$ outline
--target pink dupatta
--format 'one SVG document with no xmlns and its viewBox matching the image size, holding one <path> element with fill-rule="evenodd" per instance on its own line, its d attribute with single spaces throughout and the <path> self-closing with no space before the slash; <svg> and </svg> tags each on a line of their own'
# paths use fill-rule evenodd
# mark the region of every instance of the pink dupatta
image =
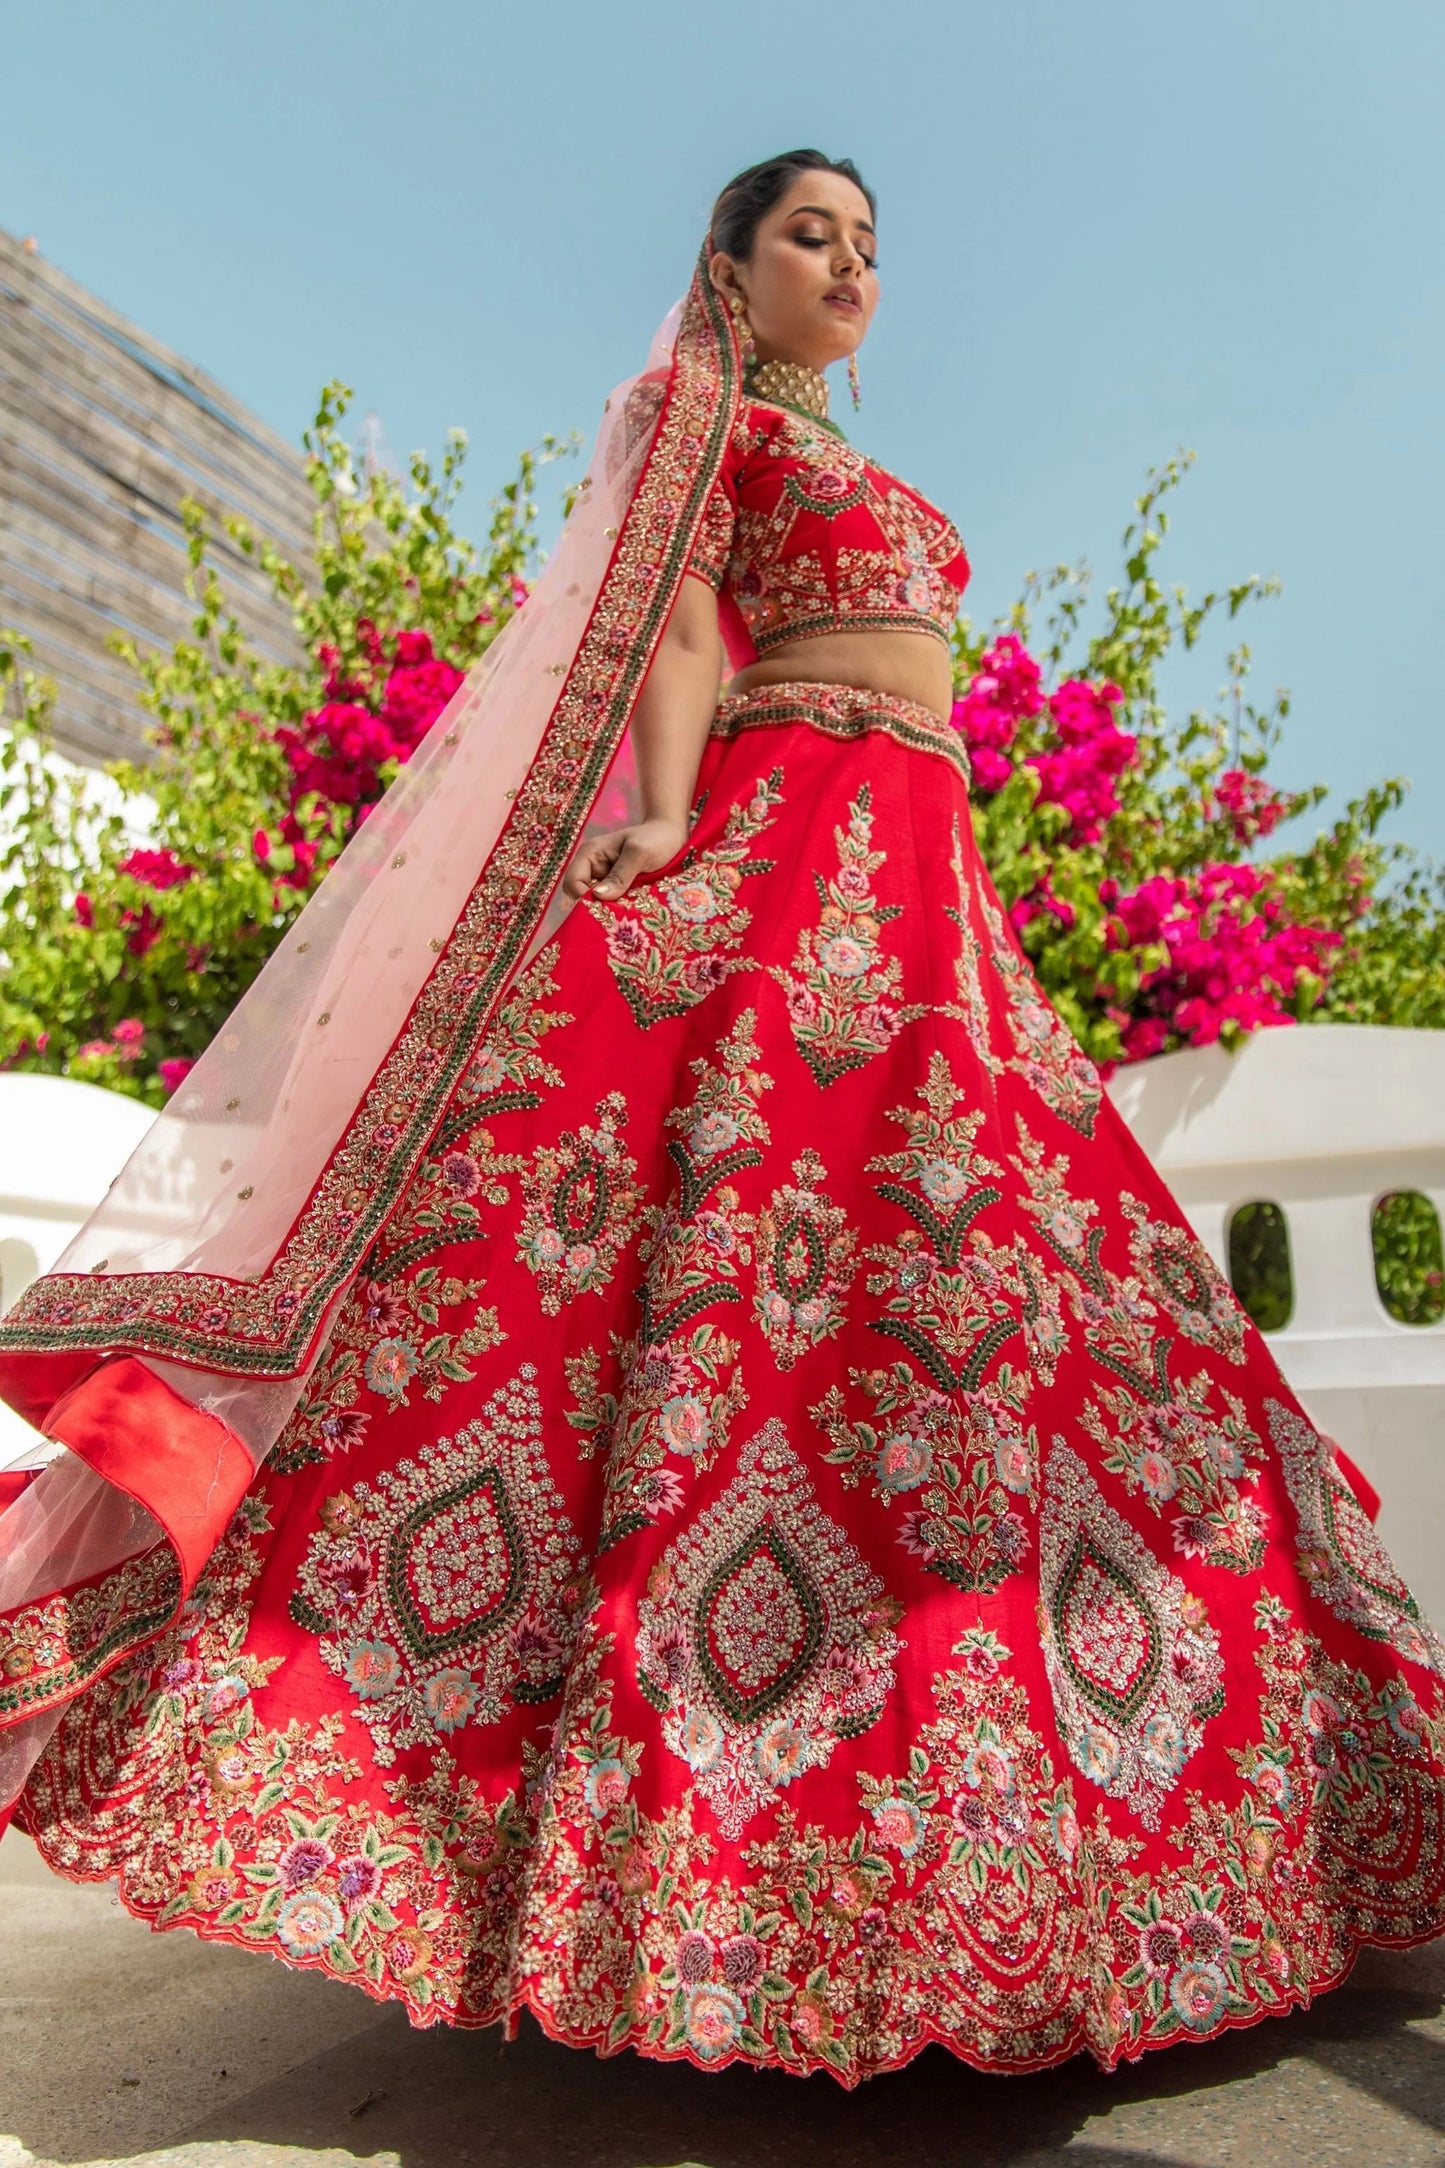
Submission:
<svg viewBox="0 0 1445 2168">
<path fill-rule="evenodd" d="M 704 252 L 686 298 L 659 330 L 645 369 L 609 398 L 592 461 L 558 546 L 521 611 L 473 670 L 64 1255 L 0 1323 L 0 1397 L 66 1447 L 0 1511 L 0 1807 L 13 1796 L 65 1701 L 172 1620 L 297 1401 L 338 1310 L 452 1104 L 512 979 L 565 915 L 558 881 L 589 829 L 669 614 L 738 408 L 739 359 L 733 326 L 708 277 Z"/>
</svg>

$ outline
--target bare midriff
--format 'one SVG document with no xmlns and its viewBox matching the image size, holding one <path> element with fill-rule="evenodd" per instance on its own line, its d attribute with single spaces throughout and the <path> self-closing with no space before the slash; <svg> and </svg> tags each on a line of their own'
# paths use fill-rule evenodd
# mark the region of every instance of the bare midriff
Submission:
<svg viewBox="0 0 1445 2168">
<path fill-rule="evenodd" d="M 725 694 L 732 695 L 783 682 L 803 682 L 839 684 L 917 703 L 946 719 L 953 703 L 953 680 L 950 653 L 944 643 L 926 631 L 903 630 L 829 633 L 785 643 L 747 666 L 725 685 Z"/>
</svg>

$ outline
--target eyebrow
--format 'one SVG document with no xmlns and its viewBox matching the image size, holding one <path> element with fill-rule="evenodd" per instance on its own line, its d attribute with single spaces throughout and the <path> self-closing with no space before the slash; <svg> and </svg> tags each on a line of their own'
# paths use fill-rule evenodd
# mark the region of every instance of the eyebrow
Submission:
<svg viewBox="0 0 1445 2168">
<path fill-rule="evenodd" d="M 837 214 L 821 206 L 809 204 L 803 204 L 794 207 L 793 211 L 788 216 L 800 215 L 806 213 L 832 220 L 836 219 Z M 855 220 L 854 223 L 857 228 L 868 233 L 876 238 L 875 228 L 866 220 Z"/>
</svg>

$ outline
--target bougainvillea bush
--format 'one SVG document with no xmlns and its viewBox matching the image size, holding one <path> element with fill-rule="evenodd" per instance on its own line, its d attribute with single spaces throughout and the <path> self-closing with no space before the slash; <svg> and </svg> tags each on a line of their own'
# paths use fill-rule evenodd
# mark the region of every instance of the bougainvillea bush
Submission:
<svg viewBox="0 0 1445 2168">
<path fill-rule="evenodd" d="M 1248 699 L 1249 648 L 1241 642 L 1226 654 L 1227 684 L 1218 707 L 1171 719 L 1159 694 L 1161 665 L 1272 592 L 1273 583 L 1252 579 L 1195 601 L 1161 583 L 1156 561 L 1169 527 L 1167 501 L 1186 465 L 1177 460 L 1153 476 L 1124 538 L 1125 578 L 1104 597 L 1089 634 L 1087 579 L 1071 567 L 1031 580 L 1006 624 L 981 633 L 963 621 L 955 638 L 960 688 L 953 719 L 971 750 L 980 845 L 1040 979 L 1086 1049 L 1107 1068 L 1185 1045 L 1236 1044 L 1254 1029 L 1314 1019 L 1445 1025 L 1445 977 L 1439 960 L 1445 900 L 1432 873 L 1379 833 L 1406 788 L 1394 780 L 1368 790 L 1311 840 L 1290 844 L 1281 832 L 1326 796 L 1324 785 L 1298 793 L 1277 788 L 1266 773 L 1289 708 L 1284 695 L 1263 711 Z"/>
<path fill-rule="evenodd" d="M 306 470 L 316 499 L 313 562 L 297 567 L 235 522 L 231 537 L 258 560 L 294 612 L 302 660 L 281 666 L 257 650 L 227 604 L 199 508 L 186 507 L 195 616 L 190 636 L 170 651 L 143 654 L 117 643 L 138 674 L 154 742 L 151 762 L 112 768 L 117 796 L 98 814 L 85 781 L 49 756 L 50 690 L 26 669 L 23 643 L 0 636 L 0 705 L 19 717 L 0 742 L 0 961 L 0 1062 L 98 1081 L 158 1105 L 180 1082 L 339 851 L 504 622 L 523 603 L 536 549 L 538 463 L 565 448 L 549 440 L 495 500 L 489 534 L 480 550 L 458 536 L 452 521 L 466 447 L 454 434 L 438 470 L 417 456 L 406 485 L 384 471 L 360 476 L 340 428 L 348 394 L 330 386 L 306 442 Z"/>
<path fill-rule="evenodd" d="M 304 660 L 282 667 L 256 651 L 228 606 L 198 510 L 189 511 L 194 628 L 170 653 L 130 654 L 153 725 L 154 760 L 113 771 L 119 797 L 101 813 L 47 756 L 47 691 L 0 638 L 0 692 L 19 719 L 0 745 L 0 952 L 0 1062 L 99 1081 L 157 1104 L 178 1084 L 337 853 L 525 592 L 535 558 L 537 462 L 563 448 L 549 442 L 502 493 L 481 549 L 454 531 L 464 445 L 454 437 L 437 472 L 418 457 L 406 486 L 384 473 L 359 476 L 340 429 L 347 395 L 331 386 L 305 446 L 317 506 L 313 563 L 297 567 L 233 526 L 293 609 Z M 1312 1018 L 1445 1025 L 1442 896 L 1433 875 L 1379 835 L 1404 786 L 1381 783 L 1308 842 L 1289 842 L 1324 789 L 1285 793 L 1267 775 L 1288 703 L 1259 710 L 1247 698 L 1248 648 L 1232 649 L 1222 704 L 1173 720 L 1159 692 L 1162 666 L 1270 591 L 1254 579 L 1193 602 L 1157 574 L 1180 461 L 1153 477 L 1125 537 L 1123 579 L 1094 606 L 1077 570 L 1032 579 L 1003 624 L 958 627 L 956 724 L 972 752 L 979 837 L 1006 906 L 1044 985 L 1086 1049 L 1105 1066 Z"/>
</svg>

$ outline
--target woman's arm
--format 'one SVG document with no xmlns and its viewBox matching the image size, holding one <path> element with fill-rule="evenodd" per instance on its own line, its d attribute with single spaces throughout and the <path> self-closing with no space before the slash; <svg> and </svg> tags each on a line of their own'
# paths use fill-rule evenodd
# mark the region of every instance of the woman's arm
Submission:
<svg viewBox="0 0 1445 2168">
<path fill-rule="evenodd" d="M 724 663 L 716 594 L 703 578 L 685 576 L 638 700 L 631 723 L 640 798 L 640 819 L 631 825 L 595 838 L 577 854 L 562 883 L 565 893 L 575 898 L 589 893 L 610 900 L 625 894 L 637 874 L 658 869 L 676 855 L 686 841 L 688 814 L 706 736 L 716 708 Z"/>
</svg>

